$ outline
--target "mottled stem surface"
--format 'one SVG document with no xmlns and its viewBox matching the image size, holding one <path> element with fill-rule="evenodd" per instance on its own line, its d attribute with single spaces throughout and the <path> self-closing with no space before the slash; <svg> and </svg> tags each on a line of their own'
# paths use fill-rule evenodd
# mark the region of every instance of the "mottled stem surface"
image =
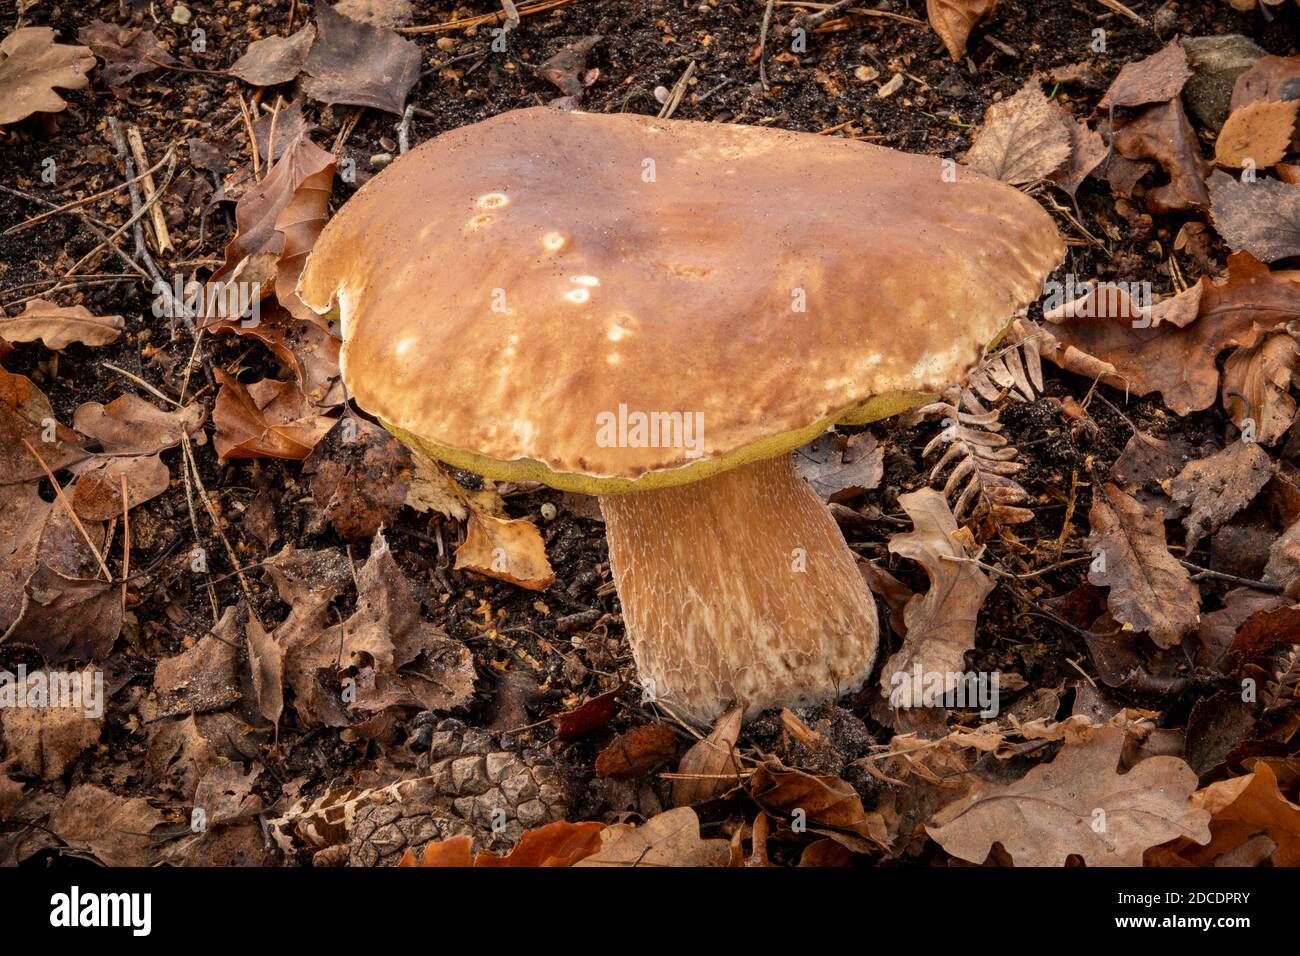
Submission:
<svg viewBox="0 0 1300 956">
<path fill-rule="evenodd" d="M 879 642 L 875 603 L 836 524 L 822 501 L 796 472 L 790 455 L 739 467 L 711 478 L 674 488 L 601 497 L 613 573 L 622 604 L 625 626 L 642 681 L 652 681 L 653 693 L 681 716 L 706 725 L 735 703 L 745 703 L 747 718 L 774 706 L 794 707 L 827 700 L 858 689 L 870 674 Z"/>
</svg>

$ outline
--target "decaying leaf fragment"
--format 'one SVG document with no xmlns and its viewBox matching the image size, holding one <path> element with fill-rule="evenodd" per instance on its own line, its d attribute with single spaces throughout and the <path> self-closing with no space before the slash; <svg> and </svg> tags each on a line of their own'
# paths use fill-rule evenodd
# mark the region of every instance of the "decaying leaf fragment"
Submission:
<svg viewBox="0 0 1300 956">
<path fill-rule="evenodd" d="M 1135 631 L 1146 632 L 1158 646 L 1167 647 L 1177 644 L 1197 626 L 1200 594 L 1187 572 L 1170 553 L 1165 540 L 1163 514 L 1148 508 L 1113 484 L 1107 483 L 1095 492 L 1089 519 L 1091 530 L 1087 543 L 1094 556 L 1088 575 L 1089 583 L 1109 588 L 1108 605 L 1116 620 Z"/>
<path fill-rule="evenodd" d="M 727 866 L 731 856 L 728 841 L 716 839 L 705 840 L 700 837 L 698 816 L 691 807 L 680 807 L 657 815 L 638 828 L 622 825 L 608 827 L 601 831 L 601 849 L 575 864 L 584 867 L 604 866 L 625 867 L 703 866 Z"/>
<path fill-rule="evenodd" d="M 1300 254 L 1300 185 L 1262 177 L 1253 182 L 1245 183 L 1220 171 L 1215 171 L 1209 180 L 1209 195 L 1214 226 L 1231 249 L 1247 251 L 1266 263 Z"/>
<path fill-rule="evenodd" d="M 264 379 L 247 387 L 220 369 L 214 371 L 222 386 L 213 411 L 213 422 L 217 429 L 213 444 L 221 458 L 244 458 L 267 457 L 294 460 L 305 459 L 320 440 L 336 424 L 333 418 L 317 414 L 295 383 Z"/>
<path fill-rule="evenodd" d="M 1238 441 L 1209 457 L 1188 463 L 1168 485 L 1170 496 L 1179 506 L 1191 508 L 1185 519 L 1187 550 L 1194 549 L 1203 536 L 1212 532 L 1252 501 L 1268 482 L 1275 470 L 1268 454 L 1258 443 Z"/>
<path fill-rule="evenodd" d="M 678 768 L 679 778 L 674 779 L 672 797 L 674 806 L 684 806 L 710 799 L 739 783 L 739 767 L 736 759 L 735 748 L 740 730 L 744 707 L 737 707 L 722 715 L 708 736 L 696 742 L 681 759 Z"/>
<path fill-rule="evenodd" d="M 474 510 L 469 515 L 465 540 L 456 551 L 455 568 L 464 568 L 509 582 L 530 590 L 543 591 L 555 580 L 555 574 L 546 555 L 544 542 L 535 524 L 531 520 L 500 518 Z"/>
</svg>

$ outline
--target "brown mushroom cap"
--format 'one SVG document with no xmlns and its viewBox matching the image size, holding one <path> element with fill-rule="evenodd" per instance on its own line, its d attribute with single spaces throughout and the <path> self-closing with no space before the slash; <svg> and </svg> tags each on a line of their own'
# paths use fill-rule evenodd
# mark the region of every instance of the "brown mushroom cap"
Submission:
<svg viewBox="0 0 1300 956">
<path fill-rule="evenodd" d="M 833 422 L 862 422 L 894 414 L 953 383 L 1041 288 L 1043 279 L 1063 258 L 1063 245 L 1049 216 L 1021 192 L 962 168 L 946 182 L 941 161 L 840 139 L 753 127 L 533 108 L 504 114 L 427 141 L 365 185 L 323 230 L 298 286 L 301 299 L 322 314 L 337 305 L 342 326 L 344 378 L 357 402 L 408 441 L 457 466 L 500 479 L 534 480 L 593 495 L 680 484 L 800 446 Z M 600 441 L 597 416 L 618 415 L 620 404 L 629 413 L 703 413 L 702 448 L 637 446 Z"/>
</svg>

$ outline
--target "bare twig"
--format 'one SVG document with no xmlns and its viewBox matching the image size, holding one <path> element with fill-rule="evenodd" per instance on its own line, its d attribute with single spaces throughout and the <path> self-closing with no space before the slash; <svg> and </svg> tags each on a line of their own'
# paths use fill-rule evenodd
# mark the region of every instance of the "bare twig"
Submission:
<svg viewBox="0 0 1300 956">
<path fill-rule="evenodd" d="M 22 442 L 29 452 L 38 463 L 51 483 L 58 499 L 64 507 L 73 523 L 94 555 L 106 580 L 111 582 L 113 578 L 102 555 L 94 544 L 52 471 L 30 443 L 24 438 Z"/>
<path fill-rule="evenodd" d="M 413 116 L 415 107 L 414 104 L 408 104 L 405 109 L 397 129 L 398 136 L 399 154 L 403 155 L 407 153 L 409 149 L 409 135 L 410 123 Z"/>
<path fill-rule="evenodd" d="M 689 82 L 696 70 L 696 62 L 692 60 L 674 86 L 658 115 L 658 118 L 667 119 L 671 117 L 678 107 L 685 94 Z"/>
<path fill-rule="evenodd" d="M 766 65 L 766 42 L 769 28 L 776 0 L 767 0 L 765 9 L 760 28 L 759 43 L 759 63 L 760 81 L 765 91 L 771 87 L 767 76 Z"/>
<path fill-rule="evenodd" d="M 167 228 L 162 208 L 158 199 L 160 195 L 150 171 L 138 176 L 143 189 L 156 242 L 157 250 L 161 255 L 175 250 Z M 147 166 L 147 157 L 141 135 L 138 129 L 133 126 L 127 129 L 127 141 L 138 167 L 143 168 Z"/>
<path fill-rule="evenodd" d="M 503 10 L 483 15 L 418 26 L 398 28 L 397 32 L 410 35 L 439 32 L 480 26 L 502 22 L 509 17 L 504 9 Z M 544 12 L 574 3 L 577 0 L 540 0 L 540 2 L 516 8 L 517 15 L 521 18 L 532 14 Z"/>
<path fill-rule="evenodd" d="M 6 229 L 0 236 L 6 236 L 30 227 L 61 213 L 68 212 L 97 201 L 131 185 L 129 180 L 89 196 L 58 206 L 47 211 Z M 168 156 L 166 155 L 144 172 L 135 177 L 136 181 L 142 180 L 156 171 L 168 161 Z M 107 226 L 106 223 L 99 224 Z"/>
</svg>

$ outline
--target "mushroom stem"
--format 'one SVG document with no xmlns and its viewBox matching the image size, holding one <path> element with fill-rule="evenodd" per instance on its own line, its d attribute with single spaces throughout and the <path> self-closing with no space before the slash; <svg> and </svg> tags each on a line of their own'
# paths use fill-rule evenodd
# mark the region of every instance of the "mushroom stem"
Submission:
<svg viewBox="0 0 1300 956">
<path fill-rule="evenodd" d="M 790 454 L 726 471 L 712 478 L 665 489 L 601 497 L 613 575 L 620 596 L 626 631 L 641 677 L 648 690 L 680 716 L 708 725 L 731 705 L 744 702 L 746 718 L 776 705 L 794 707 L 828 700 L 860 688 L 871 672 L 878 644 L 877 614 L 873 599 L 836 524 L 823 502 L 797 473 Z"/>
</svg>

